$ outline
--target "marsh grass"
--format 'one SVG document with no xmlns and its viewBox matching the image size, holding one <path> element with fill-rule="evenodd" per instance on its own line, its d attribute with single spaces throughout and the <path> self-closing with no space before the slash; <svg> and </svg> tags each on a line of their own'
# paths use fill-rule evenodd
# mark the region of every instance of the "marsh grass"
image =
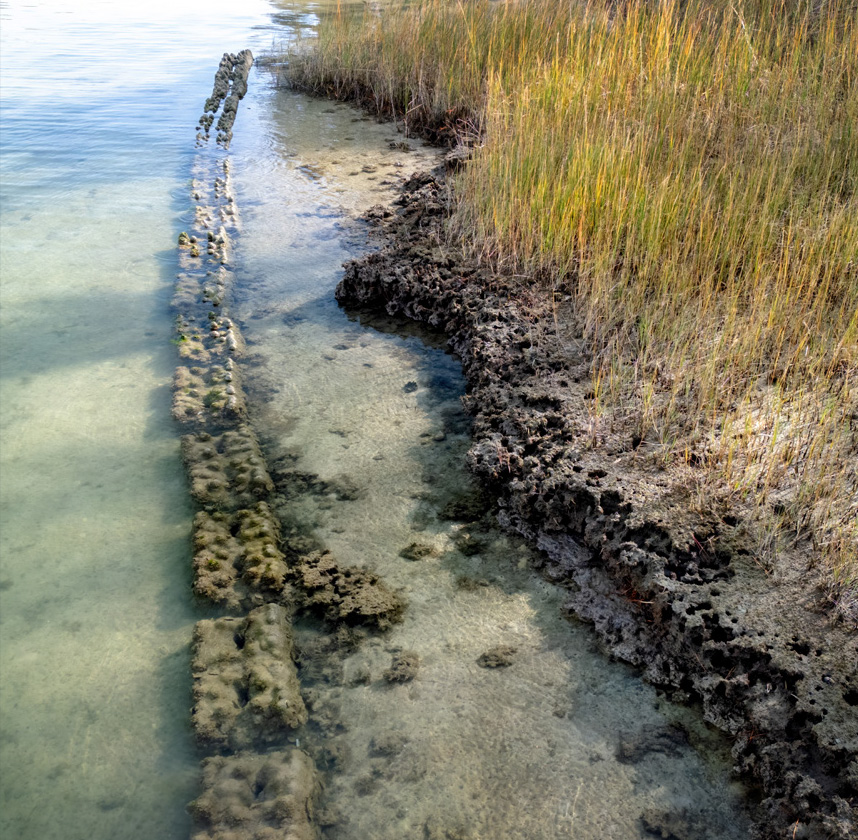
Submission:
<svg viewBox="0 0 858 840">
<path fill-rule="evenodd" d="M 560 32 L 567 31 L 573 8 L 567 4 L 546 2 L 510 4 L 493 0 L 432 0 L 383 8 L 364 6 L 362 13 L 349 4 L 338 5 L 335 12 L 326 16 L 311 50 L 290 57 L 288 81 L 314 93 L 359 101 L 379 113 L 404 123 L 406 130 L 454 139 L 463 135 L 472 138 L 480 136 L 485 109 L 486 81 L 491 73 L 513 86 L 522 67 L 535 65 L 553 52 Z"/>
<path fill-rule="evenodd" d="M 653 442 L 660 458 L 702 463 L 712 487 L 757 510 L 765 543 L 812 537 L 815 556 L 829 567 L 833 598 L 858 618 L 858 74 L 858 11 L 845 0 L 814 4 L 768 0 L 739 3 L 630 0 L 610 7 L 531 0 L 504 2 L 430 1 L 361 17 L 338 12 L 321 30 L 317 48 L 290 64 L 296 81 L 307 88 L 364 102 L 414 128 L 479 140 L 475 157 L 455 184 L 456 210 L 450 228 L 473 254 L 503 270 L 545 278 L 572 301 L 570 313 L 591 351 L 600 405 L 593 422 L 621 421 L 634 428 L 634 438 Z"/>
</svg>

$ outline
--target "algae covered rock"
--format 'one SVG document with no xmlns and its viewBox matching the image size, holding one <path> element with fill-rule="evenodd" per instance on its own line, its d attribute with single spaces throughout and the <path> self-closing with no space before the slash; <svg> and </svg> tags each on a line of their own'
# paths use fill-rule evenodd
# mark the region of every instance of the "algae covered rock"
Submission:
<svg viewBox="0 0 858 840">
<path fill-rule="evenodd" d="M 412 681 L 416 677 L 420 664 L 420 657 L 416 652 L 405 650 L 397 653 L 392 656 L 391 667 L 385 671 L 383 675 L 385 680 L 390 683 L 404 683 Z"/>
<path fill-rule="evenodd" d="M 230 359 L 224 364 L 197 365 L 192 367 L 179 366 L 174 374 L 172 415 L 174 419 L 182 423 L 198 426 L 223 426 L 242 421 L 246 415 L 246 398 Z"/>
<path fill-rule="evenodd" d="M 424 543 L 416 542 L 412 542 L 399 552 L 399 556 L 410 561 L 417 561 L 437 557 L 439 553 L 435 547 Z"/>
<path fill-rule="evenodd" d="M 313 763 L 307 754 L 298 749 L 287 749 L 260 755 L 244 754 L 207 758 L 202 765 L 202 780 L 204 791 L 188 808 L 196 823 L 190 840 L 306 840 L 318 840 L 319 834 L 313 824 L 315 804 L 320 788 Z"/>
<path fill-rule="evenodd" d="M 259 502 L 251 508 L 240 510 L 234 513 L 199 511 L 194 518 L 194 591 L 199 596 L 231 609 L 246 608 L 259 605 L 266 601 L 291 602 L 291 587 L 287 581 L 288 567 L 283 554 L 279 548 L 280 535 L 278 522 L 266 502 Z"/>
<path fill-rule="evenodd" d="M 219 509 L 233 509 L 253 503 L 264 497 L 273 490 L 273 483 L 268 473 L 265 462 L 255 435 L 248 425 L 242 424 L 235 429 L 225 432 L 221 435 L 212 435 L 206 432 L 183 436 L 181 445 L 183 458 L 190 479 L 192 496 L 201 506 Z"/>
<path fill-rule="evenodd" d="M 358 567 L 340 567 L 335 558 L 328 552 L 314 552 L 301 558 L 298 564 L 298 584 L 304 591 L 305 604 L 312 610 L 321 613 L 328 621 L 374 626 L 382 630 L 389 628 L 391 624 L 400 620 L 405 604 L 401 597 L 387 588 L 377 575 Z"/>
<path fill-rule="evenodd" d="M 307 716 L 293 659 L 293 643 L 291 623 L 286 609 L 276 604 L 267 604 L 254 610 L 245 618 L 223 618 L 198 622 L 194 631 L 192 670 L 194 678 L 192 720 L 200 744 L 235 750 L 274 743 L 306 722 Z"/>
</svg>

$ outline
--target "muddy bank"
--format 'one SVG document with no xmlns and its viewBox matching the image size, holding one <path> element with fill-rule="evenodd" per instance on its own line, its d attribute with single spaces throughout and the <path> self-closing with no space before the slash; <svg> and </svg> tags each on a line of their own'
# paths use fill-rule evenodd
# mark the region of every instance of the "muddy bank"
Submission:
<svg viewBox="0 0 858 840">
<path fill-rule="evenodd" d="M 336 297 L 346 306 L 380 307 L 446 331 L 468 379 L 467 408 L 474 418 L 474 439 L 468 455 L 472 471 L 499 496 L 498 519 L 503 526 L 526 537 L 539 548 L 542 572 L 568 590 L 567 611 L 592 625 L 614 655 L 641 668 L 646 678 L 676 700 L 701 704 L 706 719 L 732 737 L 734 768 L 759 797 L 756 832 L 760 838 L 849 838 L 858 830 L 858 640 L 855 632 L 832 621 L 807 553 L 797 548 L 781 557 L 776 570 L 766 568 L 754 557 L 743 521 L 717 499 L 693 497 L 697 485 L 694 465 L 661 469 L 626 428 L 594 431 L 588 349 L 550 293 L 460 262 L 439 246 L 446 204 L 443 171 L 410 178 L 394 210 L 378 209 L 372 215 L 384 244 L 383 250 L 348 264 Z"/>
</svg>

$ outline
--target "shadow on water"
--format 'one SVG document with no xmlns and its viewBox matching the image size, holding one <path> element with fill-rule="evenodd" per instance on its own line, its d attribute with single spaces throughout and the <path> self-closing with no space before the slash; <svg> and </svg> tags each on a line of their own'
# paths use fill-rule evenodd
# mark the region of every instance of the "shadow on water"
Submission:
<svg viewBox="0 0 858 840">
<path fill-rule="evenodd" d="M 171 375 L 173 364 L 171 349 L 167 343 L 171 339 L 169 305 L 176 275 L 176 251 L 172 249 L 153 253 L 148 274 L 157 273 L 158 281 L 154 293 L 151 285 L 138 289 L 109 287 L 92 290 L 69 288 L 40 296 L 36 294 L 28 295 L 26 311 L 20 312 L 16 318 L 5 320 L 0 340 L 4 362 L 0 371 L 0 378 L 26 377 L 68 367 L 82 368 L 102 366 L 107 362 L 140 355 L 151 356 L 155 375 L 160 378 Z"/>
<path fill-rule="evenodd" d="M 113 837 L 187 837 L 191 824 L 184 805 L 195 795 L 198 763 L 190 728 L 191 685 L 189 644 L 192 622 L 203 615 L 192 602 L 189 556 L 192 509 L 179 456 L 179 430 L 172 424 L 170 383 L 176 362 L 169 306 L 177 265 L 169 214 L 179 217 L 190 201 L 174 193 L 163 217 L 152 218 L 165 196 L 157 185 L 136 197 L 115 188 L 51 197 L 56 178 L 41 181 L 36 195 L 23 198 L 21 204 L 57 200 L 9 226 L 4 205 L 4 302 L 0 379 L 3 389 L 2 625 L 3 681 L 3 812 L 0 834 L 44 840 Z M 165 185 L 190 181 L 183 161 L 169 180 L 166 166 L 159 176 Z M 110 182 L 109 171 L 86 183 Z"/>
</svg>

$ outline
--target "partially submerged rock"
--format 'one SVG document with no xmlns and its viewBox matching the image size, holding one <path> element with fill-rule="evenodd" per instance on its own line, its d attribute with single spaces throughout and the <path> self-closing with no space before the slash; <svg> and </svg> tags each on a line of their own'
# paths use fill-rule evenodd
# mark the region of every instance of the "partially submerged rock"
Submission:
<svg viewBox="0 0 858 840">
<path fill-rule="evenodd" d="M 192 426 L 213 427 L 225 426 L 242 421 L 246 418 L 246 400 L 237 371 L 230 359 L 223 364 L 195 365 L 189 367 L 182 365 L 177 368 L 173 380 L 173 400 L 172 415 L 175 420 Z"/>
<path fill-rule="evenodd" d="M 364 569 L 353 567 L 340 567 L 335 558 L 328 552 L 315 552 L 299 559 L 297 567 L 298 575 L 298 585 L 305 591 L 304 601 L 308 608 L 323 615 L 328 621 L 352 625 L 361 624 L 384 630 L 401 619 L 405 604 L 401 597 L 387 588 L 378 576 Z"/>
<path fill-rule="evenodd" d="M 216 72 L 211 96 L 205 102 L 203 114 L 198 121 L 202 134 L 198 134 L 198 139 L 207 140 L 216 115 L 221 111 L 217 124 L 217 142 L 225 148 L 229 146 L 232 136 L 232 128 L 236 117 L 239 102 L 247 92 L 247 82 L 250 69 L 253 63 L 253 57 L 250 50 L 243 50 L 236 54 L 224 53 Z"/>
<path fill-rule="evenodd" d="M 418 561 L 438 556 L 438 550 L 433 546 L 415 541 L 411 543 L 399 552 L 399 556 L 410 561 Z"/>
<path fill-rule="evenodd" d="M 393 654 L 390 668 L 385 671 L 383 675 L 384 679 L 389 683 L 404 683 L 412 681 L 416 676 L 419 670 L 420 664 L 420 656 L 414 651 L 403 650 Z"/>
<path fill-rule="evenodd" d="M 190 840 L 319 840 L 319 834 L 314 825 L 314 810 L 320 787 L 312 760 L 300 749 L 286 749 L 259 755 L 243 754 L 207 758 L 202 765 L 203 793 L 188 806 L 195 823 Z"/>
<path fill-rule="evenodd" d="M 264 458 L 255 435 L 248 425 L 243 424 L 218 436 L 203 432 L 182 437 L 182 455 L 190 478 L 192 495 L 199 504 L 210 509 L 228 510 L 251 504 L 265 497 L 273 488 L 273 483 L 268 473 Z"/>
<path fill-rule="evenodd" d="M 290 571 L 281 547 L 280 524 L 269 505 L 274 487 L 256 436 L 246 421 L 247 405 L 236 360 L 246 349 L 238 325 L 228 316 L 227 305 L 234 277 L 230 265 L 233 235 L 238 229 L 238 213 L 231 185 L 229 160 L 200 154 L 195 162 L 191 193 L 194 203 L 193 228 L 177 237 L 179 269 L 172 304 L 175 314 L 175 342 L 181 361 L 173 380 L 173 417 L 192 433 L 182 438 L 182 454 L 194 499 L 201 508 L 194 519 L 194 589 L 196 594 L 232 612 L 251 610 L 249 614 L 201 621 L 195 626 L 193 648 L 193 722 L 200 745 L 208 751 L 238 751 L 237 755 L 208 757 L 203 763 L 203 793 L 189 806 L 195 820 L 194 840 L 319 840 L 312 813 L 319 788 L 312 759 L 298 749 L 283 749 L 288 735 L 308 721 L 293 656 Z M 248 49 L 234 55 L 224 53 L 201 118 L 198 146 L 208 139 L 217 114 L 218 145 L 228 147 L 240 99 L 245 95 L 253 57 Z M 354 497 L 359 490 L 348 484 L 342 492 Z"/>
<path fill-rule="evenodd" d="M 254 507 L 233 513 L 200 511 L 194 518 L 194 591 L 199 596 L 232 609 L 258 606 L 265 601 L 291 602 L 291 589 L 287 580 L 289 570 L 284 556 L 279 547 L 279 524 L 265 502 L 259 502 Z"/>
<path fill-rule="evenodd" d="M 193 724 L 200 744 L 237 750 L 283 742 L 284 734 L 303 725 L 307 716 L 293 659 L 293 643 L 290 619 L 286 610 L 279 605 L 268 604 L 254 610 L 245 618 L 223 618 L 198 622 L 195 628 L 192 667 L 194 680 Z"/>
</svg>

